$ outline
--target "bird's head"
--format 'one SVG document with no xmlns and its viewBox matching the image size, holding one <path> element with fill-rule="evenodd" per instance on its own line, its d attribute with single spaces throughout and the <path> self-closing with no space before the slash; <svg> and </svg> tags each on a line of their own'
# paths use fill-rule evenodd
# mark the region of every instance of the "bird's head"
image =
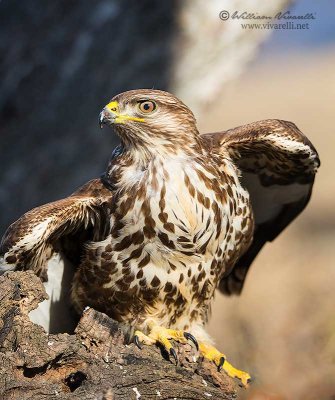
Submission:
<svg viewBox="0 0 335 400">
<path fill-rule="evenodd" d="M 141 146 L 154 149 L 159 150 L 159 146 L 176 149 L 179 144 L 184 145 L 185 143 L 189 145 L 193 142 L 197 142 L 198 130 L 197 132 L 195 117 L 188 107 L 170 93 L 158 90 L 141 89 L 124 92 L 116 96 L 101 110 L 99 122 L 101 127 L 105 125 L 112 126 L 125 145 L 138 147 Z"/>
</svg>

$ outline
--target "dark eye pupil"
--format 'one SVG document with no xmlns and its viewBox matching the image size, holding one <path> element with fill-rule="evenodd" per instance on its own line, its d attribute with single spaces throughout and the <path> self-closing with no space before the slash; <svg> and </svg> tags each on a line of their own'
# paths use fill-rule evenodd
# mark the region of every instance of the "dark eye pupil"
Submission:
<svg viewBox="0 0 335 400">
<path fill-rule="evenodd" d="M 149 103 L 145 103 L 143 106 L 143 107 L 145 110 L 149 110 L 150 108 L 150 104 Z"/>
</svg>

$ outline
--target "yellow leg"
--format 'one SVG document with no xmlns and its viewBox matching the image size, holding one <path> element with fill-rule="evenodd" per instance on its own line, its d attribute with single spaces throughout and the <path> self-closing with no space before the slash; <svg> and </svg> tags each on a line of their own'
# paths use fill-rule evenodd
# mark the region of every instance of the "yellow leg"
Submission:
<svg viewBox="0 0 335 400">
<path fill-rule="evenodd" d="M 222 353 L 218 351 L 215 347 L 199 342 L 199 350 L 202 355 L 207 359 L 214 362 L 218 366 L 219 370 L 223 369 L 230 377 L 239 379 L 246 388 L 251 380 L 250 375 L 246 372 L 239 370 L 234 367 L 226 360 L 226 356 Z"/>
<path fill-rule="evenodd" d="M 177 354 L 170 342 L 171 338 L 181 343 L 187 343 L 191 340 L 198 350 L 198 344 L 195 338 L 190 333 L 180 330 L 168 329 L 153 323 L 148 324 L 149 330 L 148 335 L 143 334 L 140 330 L 135 332 L 134 340 L 136 345 L 141 348 L 140 343 L 147 344 L 145 345 L 161 344 L 169 354 L 173 356 L 177 364 L 178 361 Z"/>
</svg>

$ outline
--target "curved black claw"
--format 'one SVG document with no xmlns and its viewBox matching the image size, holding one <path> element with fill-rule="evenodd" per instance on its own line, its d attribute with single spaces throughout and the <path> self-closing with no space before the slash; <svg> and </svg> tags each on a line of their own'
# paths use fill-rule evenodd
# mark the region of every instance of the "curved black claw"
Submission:
<svg viewBox="0 0 335 400">
<path fill-rule="evenodd" d="M 195 346 L 197 351 L 199 350 L 199 346 L 197 341 L 195 337 L 191 334 L 187 332 L 184 332 L 184 337 L 188 340 L 192 341 Z"/>
<path fill-rule="evenodd" d="M 244 388 L 249 387 L 247 386 L 255 381 L 255 378 L 253 377 L 251 377 L 247 379 L 246 386 L 244 383 L 240 382 L 238 383 L 239 387 Z"/>
<path fill-rule="evenodd" d="M 220 360 L 218 367 L 218 371 L 222 371 L 221 370 L 223 366 L 225 361 L 225 357 L 221 357 Z"/>
<path fill-rule="evenodd" d="M 137 335 L 135 335 L 134 338 L 134 342 L 137 347 L 142 350 L 142 348 L 141 344 Z"/>
<path fill-rule="evenodd" d="M 178 357 L 176 352 L 174 348 L 171 348 L 170 351 L 170 355 L 172 355 L 175 361 L 176 365 L 178 365 Z"/>
</svg>

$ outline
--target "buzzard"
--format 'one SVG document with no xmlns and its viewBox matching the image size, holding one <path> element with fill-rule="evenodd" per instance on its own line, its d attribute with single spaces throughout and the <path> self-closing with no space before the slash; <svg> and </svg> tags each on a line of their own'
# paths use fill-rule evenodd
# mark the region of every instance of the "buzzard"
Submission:
<svg viewBox="0 0 335 400">
<path fill-rule="evenodd" d="M 194 115 L 189 108 L 173 95 L 164 91 L 143 89 L 129 91 L 115 96 L 102 110 L 99 121 L 102 126 L 112 126 L 122 142 L 113 152 L 107 170 L 100 178 L 91 180 L 69 197 L 31 210 L 10 226 L 3 237 L 0 251 L 7 269 L 30 269 L 47 281 L 47 261 L 55 251 L 63 253 L 75 267 L 71 293 L 71 303 L 79 314 L 87 305 L 103 312 L 124 325 L 137 344 L 161 344 L 176 359 L 176 353 L 169 339 L 185 342 L 191 339 L 203 356 L 211 360 L 230 376 L 239 378 L 243 385 L 247 385 L 251 375 L 232 366 L 226 359 L 225 355 L 215 348 L 204 327 L 209 315 L 210 306 L 217 288 L 228 295 L 241 293 L 250 265 L 266 242 L 274 240 L 285 227 L 304 209 L 310 198 L 315 174 L 319 164 L 318 154 L 311 143 L 292 122 L 277 120 L 264 120 L 222 132 L 202 134 L 198 132 Z"/>
</svg>

